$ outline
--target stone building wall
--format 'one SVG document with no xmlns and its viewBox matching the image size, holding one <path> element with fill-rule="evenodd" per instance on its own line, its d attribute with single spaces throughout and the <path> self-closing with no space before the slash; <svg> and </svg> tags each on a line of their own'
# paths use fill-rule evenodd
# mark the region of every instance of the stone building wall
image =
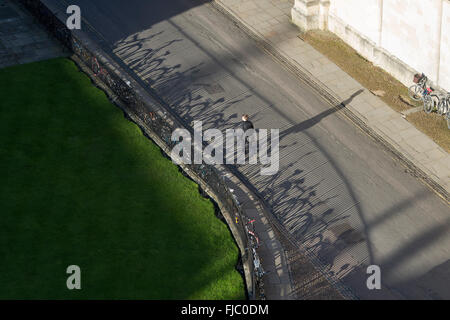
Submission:
<svg viewBox="0 0 450 320">
<path fill-rule="evenodd" d="M 366 58 L 387 71 L 406 85 L 411 85 L 414 72 L 424 72 L 435 86 L 450 91 L 450 0 L 296 0 L 292 11 L 292 20 L 303 30 L 317 29 L 328 30 L 336 34 Z"/>
</svg>

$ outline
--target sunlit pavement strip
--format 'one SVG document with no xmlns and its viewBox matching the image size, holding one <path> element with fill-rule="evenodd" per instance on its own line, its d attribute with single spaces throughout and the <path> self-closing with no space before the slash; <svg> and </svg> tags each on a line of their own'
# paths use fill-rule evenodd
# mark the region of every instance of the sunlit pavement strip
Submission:
<svg viewBox="0 0 450 320">
<path fill-rule="evenodd" d="M 292 61 L 298 64 L 312 74 L 322 83 L 343 100 L 359 89 L 365 89 L 363 93 L 356 97 L 346 106 L 367 125 L 388 142 L 447 191 L 450 192 L 450 155 L 431 139 L 416 128 L 401 116 L 401 114 L 393 110 L 380 99 L 371 93 L 332 62 L 308 44 L 298 38 L 299 29 L 291 23 L 291 9 L 294 4 L 294 0 L 214 0 L 254 32 L 268 41 L 278 50 Z"/>
<path fill-rule="evenodd" d="M 65 56 L 69 54 L 63 51 L 59 43 L 51 37 L 37 21 L 25 10 L 10 0 L 0 0 L 0 68 L 58 57 Z"/>
</svg>

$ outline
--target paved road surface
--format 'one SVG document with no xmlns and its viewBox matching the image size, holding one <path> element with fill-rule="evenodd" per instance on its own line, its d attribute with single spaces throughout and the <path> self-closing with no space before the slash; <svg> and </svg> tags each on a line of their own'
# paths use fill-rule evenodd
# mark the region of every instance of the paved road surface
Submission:
<svg viewBox="0 0 450 320">
<path fill-rule="evenodd" d="M 273 176 L 261 176 L 257 165 L 242 165 L 239 169 L 264 198 L 274 214 L 291 234 L 326 265 L 328 273 L 340 279 L 361 298 L 450 298 L 450 211 L 448 206 L 415 178 L 410 175 L 372 140 L 336 113 L 336 109 L 324 102 L 288 71 L 261 51 L 245 34 L 207 3 L 197 1 L 91 0 L 73 0 L 81 7 L 83 16 L 102 36 L 113 52 L 162 97 L 188 124 L 195 120 L 203 120 L 204 128 L 235 128 L 242 113 L 248 113 L 257 128 L 280 128 L 280 172 Z M 366 288 L 366 265 L 375 264 L 381 266 L 383 290 L 370 290 Z M 356 91 L 347 101 L 361 93 Z"/>
</svg>

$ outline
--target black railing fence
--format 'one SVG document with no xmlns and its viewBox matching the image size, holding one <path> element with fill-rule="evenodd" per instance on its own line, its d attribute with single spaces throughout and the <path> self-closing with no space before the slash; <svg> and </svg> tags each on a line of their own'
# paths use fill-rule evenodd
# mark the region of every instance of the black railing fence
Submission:
<svg viewBox="0 0 450 320">
<path fill-rule="evenodd" d="M 73 52 L 92 72 L 95 76 L 103 82 L 145 125 L 149 129 L 161 139 L 170 151 L 176 143 L 171 140 L 172 132 L 178 128 L 186 127 L 175 118 L 159 112 L 160 108 L 145 102 L 135 91 L 129 82 L 124 80 L 97 56 L 70 30 L 66 26 L 41 0 L 19 0 L 48 30 L 54 36 L 69 50 Z M 264 273 L 260 265 L 260 261 L 256 251 L 257 245 L 249 232 L 243 211 L 235 196 L 227 185 L 227 176 L 213 166 L 204 164 L 185 164 L 184 166 L 205 182 L 225 209 L 231 216 L 232 230 L 237 243 L 242 245 L 238 269 L 246 279 L 247 294 L 249 299 L 265 299 L 262 278 Z M 64 8 L 65 1 L 61 1 L 61 12 Z M 244 272 L 243 264 L 247 266 L 248 272 Z"/>
</svg>

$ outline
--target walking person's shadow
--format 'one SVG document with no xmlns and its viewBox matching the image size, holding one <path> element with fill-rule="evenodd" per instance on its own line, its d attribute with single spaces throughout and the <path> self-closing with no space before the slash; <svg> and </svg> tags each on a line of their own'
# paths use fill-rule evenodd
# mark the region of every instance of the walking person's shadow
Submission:
<svg viewBox="0 0 450 320">
<path fill-rule="evenodd" d="M 346 105 L 350 103 L 353 99 L 364 91 L 363 89 L 360 89 L 354 93 L 347 99 L 343 101 L 338 105 L 331 108 L 311 118 L 293 126 L 284 131 L 280 135 L 280 139 L 291 133 L 299 132 L 310 128 L 320 122 L 324 118 L 346 107 Z"/>
</svg>

